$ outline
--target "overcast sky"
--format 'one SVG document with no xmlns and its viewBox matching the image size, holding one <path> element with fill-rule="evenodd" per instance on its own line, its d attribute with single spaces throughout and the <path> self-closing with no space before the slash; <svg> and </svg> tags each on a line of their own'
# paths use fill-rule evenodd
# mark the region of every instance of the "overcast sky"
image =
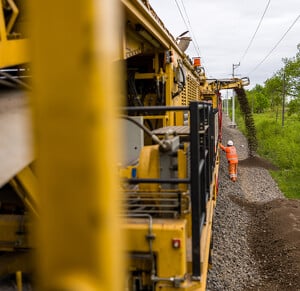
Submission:
<svg viewBox="0 0 300 291">
<path fill-rule="evenodd" d="M 262 84 L 283 66 L 282 58 L 296 56 L 297 46 L 300 42 L 300 17 L 277 47 L 263 63 L 256 69 L 257 65 L 264 59 L 280 40 L 300 14 L 300 0 L 271 0 L 264 17 L 254 39 L 245 56 L 243 57 L 262 17 L 269 0 L 148 0 L 174 38 L 187 30 L 191 31 L 187 35 L 197 40 L 191 44 L 186 52 L 191 58 L 197 56 L 197 50 L 199 52 L 208 77 L 219 78 L 229 78 L 232 74 L 232 65 L 240 62 L 240 66 L 235 69 L 235 76 L 240 77 L 249 76 L 251 84 L 248 90 L 258 84 Z M 181 15 L 178 8 L 177 3 L 181 9 Z"/>
</svg>

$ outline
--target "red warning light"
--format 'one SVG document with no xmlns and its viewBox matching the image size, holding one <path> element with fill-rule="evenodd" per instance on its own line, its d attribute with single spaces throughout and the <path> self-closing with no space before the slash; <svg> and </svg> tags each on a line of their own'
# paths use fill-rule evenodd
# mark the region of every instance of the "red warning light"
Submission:
<svg viewBox="0 0 300 291">
<path fill-rule="evenodd" d="M 201 58 L 200 57 L 197 57 L 193 58 L 194 65 L 193 63 L 194 67 L 200 67 L 201 65 Z"/>
<path fill-rule="evenodd" d="M 177 249 L 181 247 L 181 240 L 179 239 L 172 239 L 172 244 L 173 248 Z"/>
</svg>

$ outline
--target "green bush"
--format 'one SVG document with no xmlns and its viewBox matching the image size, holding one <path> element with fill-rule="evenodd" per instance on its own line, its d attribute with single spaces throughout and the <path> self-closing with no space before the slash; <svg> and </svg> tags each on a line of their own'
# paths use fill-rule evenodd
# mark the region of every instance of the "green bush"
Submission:
<svg viewBox="0 0 300 291">
<path fill-rule="evenodd" d="M 272 171 L 271 174 L 286 197 L 300 199 L 300 129 L 300 121 L 299 121 L 291 116 L 286 116 L 284 126 L 282 126 L 281 120 L 277 119 L 275 112 L 267 112 L 260 114 L 254 114 L 255 125 L 257 133 L 258 147 L 257 153 L 270 161 L 280 169 L 277 171 Z M 243 120 L 243 118 L 237 109 L 237 114 L 236 121 L 240 130 L 245 134 L 245 126 Z"/>
</svg>

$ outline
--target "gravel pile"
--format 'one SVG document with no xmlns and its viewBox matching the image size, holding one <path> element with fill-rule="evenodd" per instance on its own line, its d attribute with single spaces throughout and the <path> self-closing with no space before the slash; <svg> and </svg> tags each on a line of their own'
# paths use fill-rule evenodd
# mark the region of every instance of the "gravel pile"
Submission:
<svg viewBox="0 0 300 291">
<path fill-rule="evenodd" d="M 264 202 L 284 197 L 266 169 L 253 166 L 252 167 L 238 166 L 238 179 L 236 183 L 231 182 L 228 176 L 227 161 L 224 153 L 222 151 L 221 156 L 219 179 L 219 191 L 214 219 L 213 230 L 213 266 L 208 275 L 207 291 L 224 290 L 263 290 L 256 286 L 264 286 L 263 279 L 260 274 L 259 264 L 252 252 L 248 237 L 250 230 L 257 225 L 249 208 L 250 203 Z M 244 160 L 248 158 L 248 149 L 247 140 L 238 129 L 229 127 L 230 121 L 227 116 L 223 116 L 223 143 L 226 144 L 228 139 L 232 139 L 237 149 L 239 161 Z"/>
</svg>

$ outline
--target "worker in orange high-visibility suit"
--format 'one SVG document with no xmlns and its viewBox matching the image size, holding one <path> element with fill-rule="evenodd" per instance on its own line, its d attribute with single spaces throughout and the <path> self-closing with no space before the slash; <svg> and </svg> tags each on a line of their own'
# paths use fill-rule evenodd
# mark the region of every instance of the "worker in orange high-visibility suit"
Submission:
<svg viewBox="0 0 300 291">
<path fill-rule="evenodd" d="M 226 153 L 226 157 L 228 161 L 228 166 L 230 179 L 234 182 L 237 180 L 237 173 L 238 157 L 235 146 L 234 147 L 233 142 L 232 140 L 228 140 L 227 145 L 227 147 L 223 146 L 220 142 L 219 144 L 220 148 Z"/>
</svg>

